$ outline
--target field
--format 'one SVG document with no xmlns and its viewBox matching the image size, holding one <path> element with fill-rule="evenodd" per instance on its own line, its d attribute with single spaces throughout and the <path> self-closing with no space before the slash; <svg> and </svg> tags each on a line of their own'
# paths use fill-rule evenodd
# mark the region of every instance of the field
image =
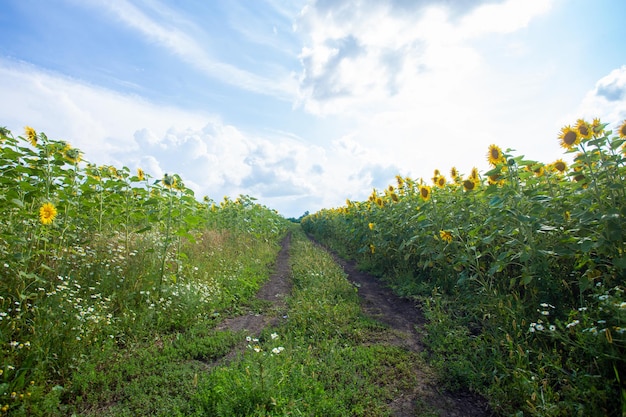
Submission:
<svg viewBox="0 0 626 417">
<path fill-rule="evenodd" d="M 465 177 L 453 170 L 449 179 L 435 171 L 433 182 L 400 177 L 385 190 L 374 191 L 368 201 L 347 201 L 344 207 L 322 210 L 294 224 L 249 196 L 199 199 L 174 173 L 157 179 L 140 170 L 93 165 L 83 160 L 80 150 L 28 127 L 18 138 L 4 128 L 0 132 L 0 410 L 1 416 L 268 415 L 382 416 L 387 415 L 454 416 L 475 405 L 475 415 L 563 416 L 626 415 L 626 298 L 624 294 L 626 214 L 624 179 L 626 123 L 615 134 L 599 121 L 580 122 L 563 128 L 559 140 L 573 162 L 539 163 L 492 145 L 487 152 L 491 170 L 481 175 L 476 169 Z M 425 315 L 404 331 L 385 318 L 381 300 L 367 299 L 366 281 L 356 282 L 355 271 L 341 266 L 326 251 L 309 241 L 304 232 L 376 276 Z M 468 396 L 466 404 L 451 403 L 454 393 Z"/>
<path fill-rule="evenodd" d="M 624 186 L 626 122 L 614 133 L 606 130 L 606 123 L 578 120 L 574 126 L 565 126 L 558 137 L 572 164 L 560 160 L 548 163 L 527 160 L 493 144 L 486 152 L 492 169 L 482 175 L 475 169 L 464 177 L 452 167 L 449 178 L 437 170 L 430 181 L 399 177 L 388 189 L 373 192 L 367 202 L 348 201 L 344 207 L 320 211 L 302 220 L 302 227 L 322 242 L 360 261 L 364 267 L 383 277 L 397 292 L 421 302 L 428 320 L 428 341 L 433 361 L 450 386 L 467 386 L 488 398 L 494 410 L 505 415 L 557 416 L 626 415 L 626 318 L 625 275 L 626 191 Z"/>
</svg>

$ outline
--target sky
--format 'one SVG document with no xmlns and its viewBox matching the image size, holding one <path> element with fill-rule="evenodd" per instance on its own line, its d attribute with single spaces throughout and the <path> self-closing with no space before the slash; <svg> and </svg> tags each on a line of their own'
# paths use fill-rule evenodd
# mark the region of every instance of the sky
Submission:
<svg viewBox="0 0 626 417">
<path fill-rule="evenodd" d="M 486 152 L 491 143 L 546 164 L 564 156 L 557 137 L 562 126 L 597 117 L 614 127 L 626 119 L 626 44 L 623 28 L 626 0 L 41 0 L 0 0 L 0 124 L 20 136 L 27 125 L 81 149 L 89 162 L 142 169 L 157 179 L 176 172 L 201 200 L 205 195 L 216 201 L 245 194 L 288 217 L 344 205 L 346 200 L 366 200 L 373 190 L 395 183 L 395 175 L 430 181 L 435 168 L 446 174 L 453 165 L 466 174 L 474 167 L 487 172 Z"/>
</svg>

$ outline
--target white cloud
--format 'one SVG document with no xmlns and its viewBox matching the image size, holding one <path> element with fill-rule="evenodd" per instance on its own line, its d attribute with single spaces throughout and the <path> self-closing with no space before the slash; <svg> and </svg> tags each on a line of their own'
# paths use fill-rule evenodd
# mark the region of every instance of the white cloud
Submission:
<svg viewBox="0 0 626 417">
<path fill-rule="evenodd" d="M 243 193 L 258 198 L 260 202 L 288 216 L 298 216 L 306 210 L 314 211 L 323 207 L 340 204 L 346 197 L 368 192 L 378 178 L 360 174 L 372 166 L 373 155 L 366 152 L 355 152 L 355 144 L 341 152 L 334 148 L 328 149 L 307 143 L 292 134 L 278 132 L 259 134 L 247 132 L 224 122 L 212 115 L 184 111 L 173 107 L 157 106 L 138 97 L 123 95 L 51 73 L 26 64 L 0 60 L 0 88 L 11 100 L 0 100 L 0 122 L 19 136 L 26 124 L 44 132 L 52 139 L 64 139 L 85 152 L 85 159 L 93 163 L 140 168 L 157 180 L 167 173 L 177 173 L 199 198 L 205 195 L 218 201 L 225 195 L 233 197 Z"/>
<path fill-rule="evenodd" d="M 264 77 L 219 60 L 212 56 L 207 47 L 203 45 L 201 41 L 193 37 L 191 33 L 200 33 L 201 29 L 160 2 L 152 0 L 146 4 L 149 10 L 162 17 L 161 21 L 149 15 L 138 7 L 126 0 L 109 1 L 105 0 L 88 0 L 89 4 L 109 12 L 126 25 L 138 31 L 147 38 L 178 56 L 188 64 L 197 68 L 208 76 L 216 79 L 221 82 L 260 94 L 270 95 L 285 100 L 290 100 L 296 89 L 295 82 L 288 72 L 273 74 L 269 77 Z"/>
<path fill-rule="evenodd" d="M 586 94 L 577 112 L 578 117 L 584 117 L 590 120 L 598 116 L 603 122 L 612 123 L 620 123 L 626 119 L 626 65 L 619 68 L 615 69 L 598 81 L 593 89 Z M 572 119 L 577 116 L 572 115 Z"/>
</svg>

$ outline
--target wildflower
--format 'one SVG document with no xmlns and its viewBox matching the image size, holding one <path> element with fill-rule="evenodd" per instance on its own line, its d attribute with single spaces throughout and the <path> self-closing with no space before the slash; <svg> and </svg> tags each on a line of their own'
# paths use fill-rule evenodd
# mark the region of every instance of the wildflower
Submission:
<svg viewBox="0 0 626 417">
<path fill-rule="evenodd" d="M 370 230 L 374 230 L 375 224 L 373 223 L 369 223 L 368 226 Z"/>
<path fill-rule="evenodd" d="M 573 130 L 569 124 L 561 129 L 559 136 L 560 141 L 561 139 L 561 146 L 566 149 L 570 149 L 579 144 L 580 142 L 580 137 L 578 131 L 574 129 Z"/>
<path fill-rule="evenodd" d="M 501 150 L 497 145 L 493 144 L 489 146 L 489 150 L 488 152 L 487 159 L 490 165 L 494 166 L 494 167 L 501 163 L 504 163 L 505 161 L 503 154 Z"/>
<path fill-rule="evenodd" d="M 284 347 L 280 346 L 275 348 L 273 348 L 272 351 L 274 354 L 280 354 L 284 349 Z"/>
<path fill-rule="evenodd" d="M 549 328 L 550 331 L 553 332 L 556 330 L 556 326 L 554 325 L 550 325 Z"/>
<path fill-rule="evenodd" d="M 536 324 L 536 326 L 535 326 L 537 331 L 542 331 L 544 330 L 544 326 L 541 324 Z"/>
<path fill-rule="evenodd" d="M 579 320 L 576 320 L 572 321 L 573 322 L 567 324 L 566 327 L 567 328 L 571 328 L 579 324 L 580 322 Z"/>
<path fill-rule="evenodd" d="M 258 353 L 259 352 L 261 352 L 261 347 L 259 345 L 255 345 L 253 348 L 254 351 Z"/>
<path fill-rule="evenodd" d="M 274 340 L 278 338 L 279 337 L 277 333 L 272 333 L 270 336 L 272 340 Z"/>
<path fill-rule="evenodd" d="M 625 119 L 618 129 L 618 134 L 620 138 L 625 139 L 626 137 L 626 121 Z"/>
<path fill-rule="evenodd" d="M 370 253 L 373 254 L 375 253 L 375 246 L 372 244 L 369 245 Z"/>
<path fill-rule="evenodd" d="M 584 139 L 590 139 L 593 133 L 593 130 L 591 126 L 586 121 L 582 119 L 578 119 L 577 122 L 576 126 L 576 130 L 581 138 Z"/>
<path fill-rule="evenodd" d="M 626 309 L 626 302 L 621 302 L 618 307 L 618 308 L 622 310 Z"/>
<path fill-rule="evenodd" d="M 23 129 L 25 129 L 25 133 L 30 144 L 34 147 L 37 145 L 37 134 L 35 130 L 31 127 L 27 126 Z"/>
<path fill-rule="evenodd" d="M 443 230 L 442 229 L 439 233 L 440 239 L 448 243 L 452 242 L 453 238 L 451 232 Z"/>
<path fill-rule="evenodd" d="M 139 181 L 143 181 L 145 179 L 145 175 L 144 171 L 140 168 L 137 168 L 137 176 Z"/>
<path fill-rule="evenodd" d="M 423 199 L 421 200 L 427 201 L 430 199 L 431 195 L 431 187 L 430 187 L 426 185 L 420 185 L 419 189 L 420 197 Z"/>
<path fill-rule="evenodd" d="M 48 225 L 52 223 L 57 214 L 57 210 L 53 204 L 46 202 L 40 208 L 39 213 L 41 224 Z"/>
</svg>

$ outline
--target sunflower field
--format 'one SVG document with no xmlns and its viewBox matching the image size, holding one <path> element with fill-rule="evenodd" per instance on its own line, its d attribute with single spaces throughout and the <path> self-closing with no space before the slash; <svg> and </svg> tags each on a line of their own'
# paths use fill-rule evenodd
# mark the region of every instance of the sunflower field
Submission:
<svg viewBox="0 0 626 417">
<path fill-rule="evenodd" d="M 429 321 L 424 335 L 430 360 L 439 368 L 449 389 L 467 387 L 484 395 L 499 414 L 525 416 L 626 416 L 626 187 L 626 121 L 613 133 L 598 119 L 590 123 L 582 119 L 562 129 L 558 137 L 567 157 L 548 163 L 530 160 L 491 144 L 486 155 L 491 168 L 481 175 L 476 168 L 464 177 L 453 167 L 448 178 L 437 170 L 430 182 L 397 176 L 397 183 L 381 191 L 375 190 L 366 202 L 347 201 L 344 207 L 322 210 L 302 219 L 302 225 L 307 232 L 345 256 L 356 258 L 363 267 L 380 275 L 401 295 L 415 298 L 422 305 Z"/>
<path fill-rule="evenodd" d="M 225 309 L 230 308 L 246 296 L 252 297 L 279 249 L 278 242 L 286 232 L 288 222 L 276 212 L 258 204 L 251 197 L 227 198 L 218 203 L 208 198 L 200 202 L 177 174 L 154 179 L 140 169 L 133 173 L 127 167 L 99 166 L 82 161 L 82 152 L 65 142 L 49 139 L 45 134 L 27 126 L 23 136 L 15 137 L 6 127 L 0 129 L 0 415 L 64 415 L 60 404 L 79 400 L 81 394 L 75 378 L 99 361 L 98 369 L 102 371 L 117 352 L 134 343 L 159 338 L 159 334 L 209 323 Z"/>
</svg>

